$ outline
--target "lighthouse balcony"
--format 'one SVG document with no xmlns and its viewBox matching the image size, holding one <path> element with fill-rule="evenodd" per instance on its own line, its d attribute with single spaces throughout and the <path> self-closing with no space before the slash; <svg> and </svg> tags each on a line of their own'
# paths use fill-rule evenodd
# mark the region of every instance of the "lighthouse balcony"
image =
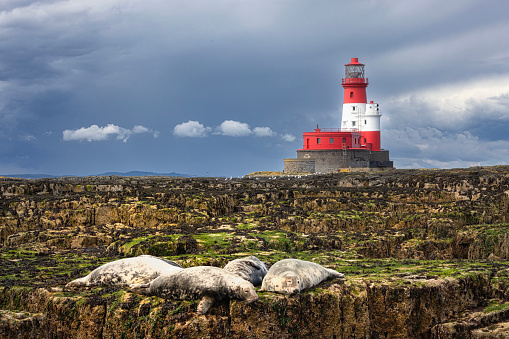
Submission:
<svg viewBox="0 0 509 339">
<path fill-rule="evenodd" d="M 338 133 L 344 133 L 359 132 L 359 129 L 357 128 L 317 128 L 319 129 L 315 129 L 315 133 L 320 132 L 331 133 L 329 132 Z M 314 133 L 312 132 L 307 132 L 310 133 Z"/>
<path fill-rule="evenodd" d="M 368 78 L 342 78 L 342 85 L 347 85 L 351 84 L 354 85 L 359 84 L 363 84 L 368 85 Z"/>
</svg>

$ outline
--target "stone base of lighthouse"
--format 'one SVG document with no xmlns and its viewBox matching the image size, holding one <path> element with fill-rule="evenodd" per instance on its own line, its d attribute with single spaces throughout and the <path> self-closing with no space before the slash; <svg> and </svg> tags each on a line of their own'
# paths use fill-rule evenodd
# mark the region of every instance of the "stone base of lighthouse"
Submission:
<svg viewBox="0 0 509 339">
<path fill-rule="evenodd" d="M 362 149 L 340 149 L 338 150 L 297 150 L 297 159 L 284 159 L 284 173 L 329 173 L 338 172 L 342 170 L 351 170 L 355 171 L 385 169 L 393 169 L 393 161 L 389 160 L 389 150 L 373 151 Z"/>
</svg>

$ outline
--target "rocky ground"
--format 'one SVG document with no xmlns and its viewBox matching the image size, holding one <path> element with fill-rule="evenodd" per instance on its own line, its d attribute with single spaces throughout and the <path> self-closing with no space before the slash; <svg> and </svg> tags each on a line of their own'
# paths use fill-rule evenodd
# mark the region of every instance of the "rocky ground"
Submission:
<svg viewBox="0 0 509 339">
<path fill-rule="evenodd" d="M 509 332 L 509 166 L 445 170 L 399 170 L 371 173 L 341 173 L 318 176 L 248 176 L 243 178 L 97 177 L 26 180 L 0 177 L 0 338 L 157 338 L 162 337 L 187 338 L 282 338 L 286 337 L 353 338 L 507 338 Z M 101 287 L 67 291 L 64 284 L 111 260 L 148 253 L 173 260 L 185 267 L 200 265 L 224 266 L 229 260 L 253 254 L 270 265 L 281 259 L 292 257 L 316 262 L 345 274 L 346 282 L 331 280 L 297 296 L 286 296 L 259 291 L 259 301 L 249 306 L 237 300 L 214 305 L 207 315 L 196 315 L 197 301 L 166 300 L 134 294 L 126 288 Z"/>
</svg>

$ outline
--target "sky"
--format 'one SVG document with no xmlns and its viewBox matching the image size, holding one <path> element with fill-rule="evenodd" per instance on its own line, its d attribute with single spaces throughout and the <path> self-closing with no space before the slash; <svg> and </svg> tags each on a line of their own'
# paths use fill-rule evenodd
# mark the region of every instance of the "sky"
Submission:
<svg viewBox="0 0 509 339">
<path fill-rule="evenodd" d="M 396 168 L 447 168 L 509 164 L 509 19 L 509 2 L 497 0 L 357 0 L 192 0 L 3 0 L 0 4 L 0 174 L 41 173 L 55 175 L 92 175 L 106 172 L 149 171 L 159 173 L 173 172 L 201 176 L 241 176 L 256 171 L 282 171 L 284 158 L 296 158 L 296 150 L 303 147 L 302 133 L 312 131 L 316 126 L 339 129 L 342 108 L 344 65 L 356 56 L 365 66 L 368 99 L 380 103 L 382 148 L 388 150 Z"/>
</svg>

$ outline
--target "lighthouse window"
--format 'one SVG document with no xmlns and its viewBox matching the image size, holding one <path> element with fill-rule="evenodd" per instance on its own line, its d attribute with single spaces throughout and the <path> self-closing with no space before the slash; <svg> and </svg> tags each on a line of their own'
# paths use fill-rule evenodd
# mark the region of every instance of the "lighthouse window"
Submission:
<svg viewBox="0 0 509 339">
<path fill-rule="evenodd" d="M 356 107 L 354 105 L 352 108 L 354 112 L 356 108 Z"/>
<path fill-rule="evenodd" d="M 352 92 L 354 91 L 350 92 L 350 98 L 353 98 L 354 96 L 354 92 Z"/>
<path fill-rule="evenodd" d="M 330 144 L 333 144 L 334 142 L 334 138 L 330 138 L 329 141 Z"/>
<path fill-rule="evenodd" d="M 352 126 L 355 126 L 356 124 L 356 122 L 354 121 L 352 121 Z"/>
<path fill-rule="evenodd" d="M 367 120 L 364 120 L 364 124 L 366 125 L 367 124 Z"/>
<path fill-rule="evenodd" d="M 317 144 L 320 144 L 321 142 L 321 138 L 317 138 Z"/>
</svg>

